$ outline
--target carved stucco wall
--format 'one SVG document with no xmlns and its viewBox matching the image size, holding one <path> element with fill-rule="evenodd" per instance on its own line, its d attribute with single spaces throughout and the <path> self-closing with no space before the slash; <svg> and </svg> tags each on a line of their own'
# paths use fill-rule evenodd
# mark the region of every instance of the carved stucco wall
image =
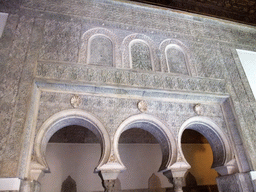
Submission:
<svg viewBox="0 0 256 192">
<path fill-rule="evenodd" d="M 235 49 L 243 49 L 256 51 L 256 29 L 252 27 L 216 20 L 178 13 L 172 10 L 163 10 L 152 7 L 144 7 L 112 1 L 59 1 L 44 1 L 33 0 L 22 2 L 17 9 L 9 10 L 10 14 L 0 44 L 1 68 L 0 72 L 1 126 L 0 177 L 18 177 L 23 178 L 28 174 L 27 163 L 31 158 L 34 139 L 40 126 L 52 115 L 60 111 L 73 108 L 70 104 L 70 100 L 73 95 L 78 95 L 81 99 L 80 109 L 87 111 L 95 115 L 104 124 L 111 137 L 120 123 L 130 116 L 141 113 L 137 107 L 138 100 L 145 100 L 148 104 L 148 114 L 155 116 L 168 125 L 176 137 L 180 127 L 188 118 L 196 116 L 193 107 L 196 103 L 202 103 L 203 115 L 209 117 L 229 136 L 242 170 L 256 169 L 255 123 L 256 105 Z M 112 41 L 114 56 L 113 61 L 114 67 L 100 67 L 88 64 L 86 59 L 81 59 L 82 46 L 88 43 L 82 36 L 91 30 L 105 28 L 112 33 L 95 30 L 94 34 L 106 35 Z M 168 73 L 162 58 L 165 58 L 160 45 L 168 39 L 172 39 L 176 42 L 181 42 L 191 73 L 187 75 L 180 75 Z M 135 39 L 146 41 L 151 52 L 151 61 L 154 67 L 152 72 L 140 70 L 129 69 L 130 58 L 127 37 L 132 37 L 131 41 Z M 246 156 L 249 161 L 250 169 L 247 163 Z"/>
</svg>

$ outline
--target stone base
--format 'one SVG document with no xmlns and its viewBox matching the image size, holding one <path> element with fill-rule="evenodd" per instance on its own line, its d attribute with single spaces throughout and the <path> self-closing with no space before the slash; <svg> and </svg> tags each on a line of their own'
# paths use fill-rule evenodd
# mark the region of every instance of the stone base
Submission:
<svg viewBox="0 0 256 192">
<path fill-rule="evenodd" d="M 20 192 L 40 192 L 40 187 L 41 187 L 40 183 L 36 181 L 26 180 L 22 180 L 21 183 Z"/>
<path fill-rule="evenodd" d="M 249 173 L 236 173 L 236 174 L 224 176 L 221 176 L 217 178 L 216 179 L 219 191 L 220 192 L 253 192 L 253 186 Z"/>
</svg>

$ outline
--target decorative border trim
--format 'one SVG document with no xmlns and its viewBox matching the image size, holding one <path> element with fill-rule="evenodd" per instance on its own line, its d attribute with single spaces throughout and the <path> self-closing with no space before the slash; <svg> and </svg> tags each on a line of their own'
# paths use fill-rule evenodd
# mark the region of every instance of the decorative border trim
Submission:
<svg viewBox="0 0 256 192">
<path fill-rule="evenodd" d="M 172 75 L 167 73 L 158 73 L 136 72 L 132 70 L 124 70 L 113 68 L 101 68 L 92 66 L 75 64 L 55 63 L 45 61 L 47 62 L 39 62 L 36 71 L 36 77 L 39 78 L 55 80 L 72 82 L 73 81 L 78 83 L 80 82 L 84 82 L 92 84 L 100 84 L 120 86 L 126 86 L 140 88 L 149 88 L 167 90 L 180 91 L 198 93 L 198 92 L 203 93 L 225 94 L 229 92 L 227 92 L 226 80 L 203 78 L 199 78 L 184 76 L 181 77 Z"/>
</svg>

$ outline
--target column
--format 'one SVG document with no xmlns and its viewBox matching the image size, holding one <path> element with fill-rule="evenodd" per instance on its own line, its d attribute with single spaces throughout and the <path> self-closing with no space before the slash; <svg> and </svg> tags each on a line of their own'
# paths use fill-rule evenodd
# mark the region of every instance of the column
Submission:
<svg viewBox="0 0 256 192">
<path fill-rule="evenodd" d="M 164 171 L 163 174 L 168 178 L 169 182 L 173 184 L 174 188 L 174 192 L 183 192 L 182 187 L 185 186 L 185 177 L 188 171 L 191 167 L 190 165 L 185 162 L 176 162 L 171 166 L 169 170 Z"/>
</svg>

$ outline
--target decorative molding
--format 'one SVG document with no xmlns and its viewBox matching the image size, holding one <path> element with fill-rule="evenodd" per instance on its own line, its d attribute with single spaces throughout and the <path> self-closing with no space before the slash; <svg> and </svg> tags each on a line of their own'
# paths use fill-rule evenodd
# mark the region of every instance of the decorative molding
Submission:
<svg viewBox="0 0 256 192">
<path fill-rule="evenodd" d="M 124 70 L 112 68 L 102 68 L 90 66 L 81 65 L 77 64 L 66 64 L 55 62 L 40 61 L 38 63 L 36 75 L 38 79 L 39 78 L 49 79 L 61 81 L 66 81 L 73 82 L 71 81 L 99 84 L 124 86 L 149 88 L 168 90 L 190 92 L 212 93 L 219 94 L 227 94 L 226 82 L 225 80 L 217 79 L 202 78 L 184 77 L 175 76 L 167 73 L 155 73 L 139 72 L 135 72 L 131 70 Z"/>
</svg>

